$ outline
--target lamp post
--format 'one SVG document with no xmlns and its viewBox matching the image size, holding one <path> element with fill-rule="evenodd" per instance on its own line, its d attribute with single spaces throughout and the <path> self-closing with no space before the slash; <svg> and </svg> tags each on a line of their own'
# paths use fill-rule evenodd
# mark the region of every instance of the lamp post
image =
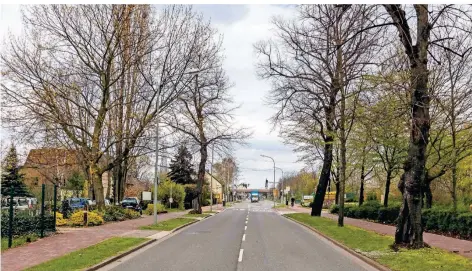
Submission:
<svg viewBox="0 0 472 271">
<path fill-rule="evenodd" d="M 210 185 L 210 194 L 211 198 L 210 211 L 212 211 L 213 199 L 213 185 L 212 187 L 213 181 L 212 169 L 213 165 L 214 149 L 214 144 L 213 142 L 212 149 L 212 153 L 211 157 L 212 155 L 210 170 L 210 178 L 211 176 Z"/>
<path fill-rule="evenodd" d="M 278 167 L 275 168 L 279 170 L 280 170 L 282 174 L 281 190 L 282 191 L 281 198 L 281 204 L 283 204 L 284 190 L 284 182 L 283 184 L 284 179 L 283 178 L 284 174 L 282 169 Z"/>
<path fill-rule="evenodd" d="M 262 157 L 268 158 L 272 160 L 273 161 L 274 171 L 274 192 L 275 190 L 275 169 L 276 169 L 275 165 L 275 161 L 272 157 L 261 154 Z M 275 195 L 273 195 L 274 199 L 274 208 L 275 206 Z"/>
</svg>

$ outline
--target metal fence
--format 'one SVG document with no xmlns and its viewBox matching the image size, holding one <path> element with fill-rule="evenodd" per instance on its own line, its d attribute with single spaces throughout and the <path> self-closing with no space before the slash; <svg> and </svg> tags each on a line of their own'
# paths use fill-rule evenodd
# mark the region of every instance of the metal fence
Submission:
<svg viewBox="0 0 472 271">
<path fill-rule="evenodd" d="M 53 232 L 57 229 L 55 227 L 57 204 L 57 186 L 42 184 L 39 198 L 27 197 L 19 197 L 13 187 L 10 191 L 10 196 L 2 198 L 1 236 L 2 237 L 8 237 L 8 247 L 12 247 L 12 241 L 14 237 L 35 233 L 39 235 L 42 239 L 48 232 Z"/>
</svg>

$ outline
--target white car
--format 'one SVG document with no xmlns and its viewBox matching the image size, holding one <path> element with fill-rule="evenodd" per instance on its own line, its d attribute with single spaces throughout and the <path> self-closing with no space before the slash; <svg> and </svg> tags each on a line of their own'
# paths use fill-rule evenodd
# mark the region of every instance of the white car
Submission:
<svg viewBox="0 0 472 271">
<path fill-rule="evenodd" d="M 32 207 L 33 203 L 32 199 L 26 198 L 13 198 L 13 208 L 16 210 L 27 210 Z M 2 200 L 2 209 L 9 209 L 10 205 L 10 200 L 9 198 L 7 199 Z"/>
</svg>

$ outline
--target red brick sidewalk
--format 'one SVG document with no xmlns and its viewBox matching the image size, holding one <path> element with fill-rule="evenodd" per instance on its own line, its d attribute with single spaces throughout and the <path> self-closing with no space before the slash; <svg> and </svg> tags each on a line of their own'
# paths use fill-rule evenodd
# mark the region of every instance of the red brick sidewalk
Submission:
<svg viewBox="0 0 472 271">
<path fill-rule="evenodd" d="M 21 270 L 69 253 L 73 251 L 93 245 L 111 237 L 118 236 L 124 236 L 143 235 L 135 231 L 141 226 L 148 225 L 153 223 L 153 216 L 146 216 L 146 217 L 138 219 L 106 224 L 102 226 L 91 227 L 87 228 L 78 228 L 51 236 L 29 244 L 19 247 L 10 249 L 1 253 L 1 271 L 12 271 Z M 165 220 L 180 216 L 187 212 L 177 212 L 175 213 L 169 213 L 158 215 L 158 220 Z M 156 232 L 149 231 L 149 235 Z"/>
<path fill-rule="evenodd" d="M 436 247 L 453 252 L 457 253 L 468 258 L 472 258 L 472 242 L 470 241 L 458 239 L 430 233 L 424 233 L 423 237 L 425 242 L 430 245 Z M 386 235 L 394 236 L 396 227 L 392 226 L 358 219 L 349 218 L 345 217 L 344 223 L 350 225 L 358 227 Z M 286 212 L 292 211 L 293 212 L 310 213 L 311 209 L 298 206 L 294 206 L 293 208 L 289 207 L 285 209 L 279 209 L 279 211 Z M 337 215 L 330 214 L 324 211 L 321 216 L 335 220 L 339 219 Z"/>
</svg>

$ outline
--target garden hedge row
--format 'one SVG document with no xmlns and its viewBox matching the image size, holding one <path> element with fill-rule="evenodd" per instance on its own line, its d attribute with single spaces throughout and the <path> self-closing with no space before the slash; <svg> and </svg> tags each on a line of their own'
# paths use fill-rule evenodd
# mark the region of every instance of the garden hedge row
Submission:
<svg viewBox="0 0 472 271">
<path fill-rule="evenodd" d="M 457 236 L 466 239 L 472 239 L 472 212 L 468 211 L 457 211 L 455 212 L 449 209 L 439 208 L 434 207 L 430 209 L 423 209 L 422 214 L 422 220 L 425 231 L 435 232 Z M 400 205 L 394 205 L 385 207 L 376 201 L 369 201 L 360 206 L 345 206 L 344 211 L 344 216 L 352 218 L 373 220 L 380 223 L 395 224 L 399 214 Z M 339 205 L 333 205 L 330 211 L 336 215 L 339 211 Z"/>
<path fill-rule="evenodd" d="M 18 236 L 23 235 L 34 233 L 39 234 L 41 227 L 41 216 L 37 215 L 33 216 L 28 214 L 25 212 L 19 212 L 14 215 L 12 231 L 14 236 Z M 1 219 L 1 237 L 7 237 L 9 229 L 9 217 L 8 212 L 2 212 Z M 44 219 L 44 228 L 45 232 L 49 232 L 54 231 L 55 222 L 53 216 L 49 214 L 45 214 Z"/>
</svg>

